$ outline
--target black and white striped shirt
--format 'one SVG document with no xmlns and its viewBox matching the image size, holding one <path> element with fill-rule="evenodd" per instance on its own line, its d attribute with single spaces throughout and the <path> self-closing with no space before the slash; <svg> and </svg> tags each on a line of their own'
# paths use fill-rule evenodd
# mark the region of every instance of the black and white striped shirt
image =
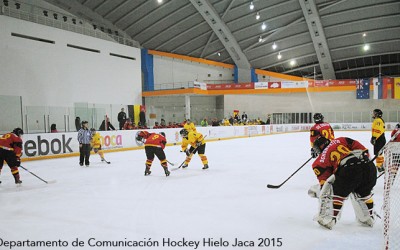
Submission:
<svg viewBox="0 0 400 250">
<path fill-rule="evenodd" d="M 90 144 L 92 137 L 92 133 L 89 129 L 85 129 L 81 128 L 78 132 L 78 134 L 77 138 L 79 143 L 82 144 Z"/>
</svg>

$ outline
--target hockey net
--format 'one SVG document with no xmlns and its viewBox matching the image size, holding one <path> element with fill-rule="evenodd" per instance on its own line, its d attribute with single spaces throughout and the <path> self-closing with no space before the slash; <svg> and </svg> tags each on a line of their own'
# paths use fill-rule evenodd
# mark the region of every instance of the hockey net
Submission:
<svg viewBox="0 0 400 250">
<path fill-rule="evenodd" d="M 383 228 L 385 250 L 392 249 L 400 249 L 400 177 L 398 173 L 400 165 L 400 142 L 390 142 L 385 150 L 384 157 L 385 178 L 384 183 L 384 194 L 383 211 L 384 215 Z"/>
</svg>

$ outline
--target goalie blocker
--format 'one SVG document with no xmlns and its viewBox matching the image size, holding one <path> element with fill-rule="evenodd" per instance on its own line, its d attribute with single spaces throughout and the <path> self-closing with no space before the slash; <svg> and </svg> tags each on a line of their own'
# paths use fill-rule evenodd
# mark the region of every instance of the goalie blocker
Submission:
<svg viewBox="0 0 400 250">
<path fill-rule="evenodd" d="M 357 220 L 362 224 L 372 227 L 375 221 L 373 207 L 372 190 L 376 183 L 376 169 L 374 164 L 369 161 L 368 150 L 359 142 L 350 138 L 342 137 L 335 139 L 331 141 L 323 137 L 319 137 L 314 143 L 314 150 L 318 151 L 319 155 L 313 164 L 313 169 L 319 181 L 321 188 L 319 196 L 319 212 L 316 219 L 320 225 L 326 228 L 331 229 L 340 218 L 341 211 L 344 201 L 350 196 Z"/>
</svg>

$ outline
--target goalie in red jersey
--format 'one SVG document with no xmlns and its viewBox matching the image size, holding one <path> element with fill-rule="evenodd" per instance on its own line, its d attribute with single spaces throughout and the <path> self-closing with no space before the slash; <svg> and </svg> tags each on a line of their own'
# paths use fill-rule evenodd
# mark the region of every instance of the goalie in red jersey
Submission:
<svg viewBox="0 0 400 250">
<path fill-rule="evenodd" d="M 145 176 L 150 175 L 151 173 L 150 169 L 155 156 L 160 160 L 161 165 L 163 168 L 166 176 L 170 176 L 170 172 L 168 169 L 166 157 L 164 150 L 167 141 L 165 137 L 165 133 L 161 132 L 159 133 L 150 133 L 146 131 L 138 131 L 135 138 L 138 145 L 144 145 L 147 158 L 145 165 L 146 166 L 145 171 Z"/>
<path fill-rule="evenodd" d="M 339 219 L 343 204 L 349 195 L 358 221 L 363 224 L 372 227 L 374 223 L 374 214 L 373 207 L 372 190 L 376 183 L 377 178 L 375 165 L 369 159 L 368 149 L 359 142 L 350 138 L 342 137 L 330 140 L 320 135 L 314 142 L 314 149 L 319 155 L 311 166 L 319 181 L 321 189 L 319 196 L 320 206 L 317 218 L 318 223 L 326 228 L 331 229 Z"/>
<path fill-rule="evenodd" d="M 334 139 L 334 132 L 330 124 L 326 122 L 324 122 L 324 116 L 320 113 L 315 113 L 313 117 L 315 124 L 311 127 L 310 132 L 311 153 L 311 157 L 315 158 L 319 155 L 314 151 L 313 146 L 314 141 L 320 136 L 322 136 L 330 140 Z"/>
<path fill-rule="evenodd" d="M 21 184 L 22 182 L 20 178 L 18 167 L 20 166 L 20 158 L 22 154 L 22 141 L 21 137 L 23 134 L 23 130 L 20 128 L 16 128 L 11 132 L 3 135 L 0 139 L 0 174 L 5 160 L 6 164 L 7 163 L 10 168 L 16 184 Z"/>
</svg>

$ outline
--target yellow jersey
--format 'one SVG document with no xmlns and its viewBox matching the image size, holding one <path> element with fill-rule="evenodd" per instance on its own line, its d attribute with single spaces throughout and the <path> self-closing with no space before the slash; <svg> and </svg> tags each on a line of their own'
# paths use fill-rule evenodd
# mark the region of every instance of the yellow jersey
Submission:
<svg viewBox="0 0 400 250">
<path fill-rule="evenodd" d="M 198 132 L 190 131 L 188 135 L 187 140 L 186 138 L 182 138 L 182 143 L 181 148 L 182 146 L 182 151 L 186 151 L 188 145 L 192 145 L 191 146 L 196 148 L 198 142 L 201 142 L 201 145 L 205 144 L 203 135 L 202 134 Z"/>
<path fill-rule="evenodd" d="M 383 133 L 384 135 L 385 129 L 385 124 L 382 118 L 378 117 L 374 119 L 372 126 L 372 137 L 375 137 L 377 140 Z"/>
</svg>

